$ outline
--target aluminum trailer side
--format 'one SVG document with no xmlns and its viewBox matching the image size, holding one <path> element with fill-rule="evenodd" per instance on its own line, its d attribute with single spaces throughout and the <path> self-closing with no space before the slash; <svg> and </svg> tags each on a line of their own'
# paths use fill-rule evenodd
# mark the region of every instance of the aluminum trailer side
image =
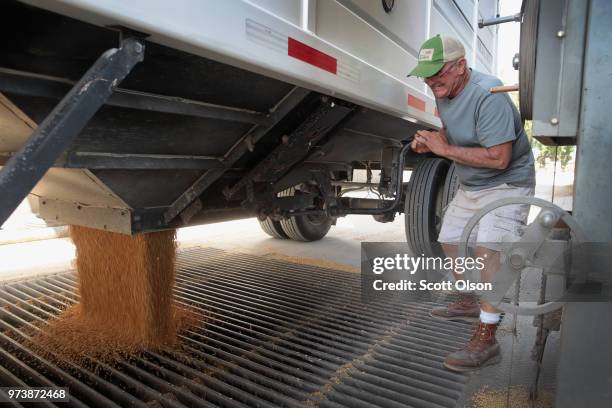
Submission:
<svg viewBox="0 0 612 408">
<path fill-rule="evenodd" d="M 377 213 L 384 222 L 405 209 L 400 204 L 391 211 L 390 203 L 405 200 L 399 177 L 400 150 L 418 129 L 439 127 L 433 99 L 422 82 L 405 76 L 423 39 L 439 32 L 462 38 L 471 65 L 483 71 L 494 71 L 495 28 L 476 29 L 478 19 L 496 14 L 498 2 L 397 2 L 388 13 L 379 2 L 338 0 L 302 1 L 172 1 L 26 1 L 7 1 L 1 6 L 7 22 L 0 34 L 0 87 L 4 128 L 0 144 L 0 162 L 25 178 L 11 181 L 39 197 L 41 215 L 46 219 L 129 234 L 256 215 L 273 226 L 284 220 L 311 222 L 314 216 L 332 224 L 335 217 L 351 213 Z M 84 73 L 111 48 L 124 52 L 130 46 L 143 48 L 142 61 L 132 61 L 124 77 L 110 77 L 110 94 L 99 98 L 84 79 Z M 341 198 L 339 184 L 352 181 L 352 170 L 361 168 L 382 169 L 383 177 L 376 187 L 387 201 L 346 201 Z M 62 119 L 71 124 L 63 135 L 65 145 L 56 144 L 58 152 L 26 145 L 27 136 L 53 133 L 52 121 Z M 30 150 L 34 171 L 20 167 L 15 157 L 21 150 Z M 18 198 L 7 187 L 3 211 L 9 214 Z M 83 107 L 90 109 L 92 118 L 79 122 L 80 115 L 65 115 L 69 109 L 77 111 Z M 420 159 L 407 152 L 404 168 L 414 167 Z M 445 162 L 435 178 L 442 184 L 449 166 Z M 109 72 L 93 70 L 94 79 Z M 290 196 L 278 197 L 278 193 L 291 190 Z"/>
</svg>

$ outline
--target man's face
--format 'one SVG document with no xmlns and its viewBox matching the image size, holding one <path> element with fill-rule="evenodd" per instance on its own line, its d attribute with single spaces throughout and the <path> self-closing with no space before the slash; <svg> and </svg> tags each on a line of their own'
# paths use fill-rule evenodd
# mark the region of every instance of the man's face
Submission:
<svg viewBox="0 0 612 408">
<path fill-rule="evenodd" d="M 454 88 L 458 79 L 463 72 L 464 67 L 463 58 L 452 62 L 446 63 L 439 72 L 435 75 L 424 79 L 425 83 L 429 86 L 436 98 L 441 98 L 448 97 Z"/>
</svg>

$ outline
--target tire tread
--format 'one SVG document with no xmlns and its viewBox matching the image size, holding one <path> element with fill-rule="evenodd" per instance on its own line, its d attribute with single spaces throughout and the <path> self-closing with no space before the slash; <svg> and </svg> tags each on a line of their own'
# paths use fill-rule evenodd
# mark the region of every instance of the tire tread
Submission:
<svg viewBox="0 0 612 408">
<path fill-rule="evenodd" d="M 437 234 L 435 230 L 435 219 L 438 202 L 436 192 L 440 193 L 440 183 L 445 183 L 442 187 L 446 188 L 446 177 L 449 170 L 449 161 L 439 158 L 431 158 L 420 162 L 413 171 L 406 197 L 405 208 L 405 225 L 407 241 L 414 255 L 439 256 L 439 250 L 436 244 Z M 445 188 L 440 194 L 446 193 Z"/>
</svg>

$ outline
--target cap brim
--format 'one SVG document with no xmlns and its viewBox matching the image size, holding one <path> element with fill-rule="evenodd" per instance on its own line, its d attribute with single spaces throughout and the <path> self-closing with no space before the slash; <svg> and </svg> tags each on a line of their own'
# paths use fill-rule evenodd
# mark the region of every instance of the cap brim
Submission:
<svg viewBox="0 0 612 408">
<path fill-rule="evenodd" d="M 441 62 L 421 61 L 417 65 L 407 76 L 425 77 L 429 77 L 434 75 L 441 70 L 445 63 Z"/>
</svg>

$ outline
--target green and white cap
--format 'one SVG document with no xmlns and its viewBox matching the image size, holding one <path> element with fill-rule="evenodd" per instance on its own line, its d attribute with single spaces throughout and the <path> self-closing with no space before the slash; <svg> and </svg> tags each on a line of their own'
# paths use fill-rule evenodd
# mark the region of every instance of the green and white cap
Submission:
<svg viewBox="0 0 612 408">
<path fill-rule="evenodd" d="M 435 75 L 443 66 L 447 62 L 454 61 L 465 56 L 465 50 L 462 44 L 455 38 L 446 36 L 442 36 L 438 34 L 424 42 L 419 51 L 418 62 L 417 66 L 407 76 L 428 77 Z"/>
</svg>

